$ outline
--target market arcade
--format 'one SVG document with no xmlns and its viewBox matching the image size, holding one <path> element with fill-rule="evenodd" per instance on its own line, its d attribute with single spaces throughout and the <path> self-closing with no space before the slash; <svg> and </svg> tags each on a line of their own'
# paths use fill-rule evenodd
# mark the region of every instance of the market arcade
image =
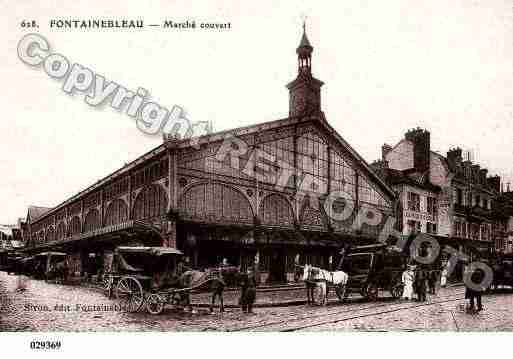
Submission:
<svg viewBox="0 0 513 359">
<path fill-rule="evenodd" d="M 72 271 L 78 275 L 85 273 L 101 273 L 108 265 L 116 245 L 159 245 L 177 247 L 189 257 L 192 266 L 203 267 L 218 265 L 225 258 L 231 265 L 249 266 L 257 263 L 262 283 L 293 281 L 294 264 L 307 262 L 326 268 L 334 266 L 341 247 L 348 242 L 361 244 L 375 242 L 387 218 L 393 215 L 396 204 L 395 194 L 370 168 L 360 155 L 329 125 L 321 109 L 321 82 L 311 74 L 311 56 L 313 49 L 304 32 L 297 52 L 298 60 L 298 76 L 287 86 L 290 93 L 289 116 L 283 119 L 203 136 L 194 140 L 165 136 L 161 145 L 57 206 L 27 219 L 27 230 L 24 236 L 30 254 L 54 249 L 67 252 Z M 235 157 L 242 167 L 232 167 L 233 156 L 218 157 L 219 152 L 228 137 L 246 145 L 246 151 Z M 358 212 L 365 209 L 382 214 L 380 224 L 353 226 Z M 348 194 L 326 210 L 324 204 L 328 195 L 336 190 Z M 277 183 L 276 178 L 284 164 L 294 170 L 285 183 Z M 339 220 L 329 212 L 343 211 L 348 206 L 354 209 L 348 218 Z M 308 191 L 303 190 L 308 177 Z M 248 173 L 240 168 L 253 168 Z"/>
</svg>

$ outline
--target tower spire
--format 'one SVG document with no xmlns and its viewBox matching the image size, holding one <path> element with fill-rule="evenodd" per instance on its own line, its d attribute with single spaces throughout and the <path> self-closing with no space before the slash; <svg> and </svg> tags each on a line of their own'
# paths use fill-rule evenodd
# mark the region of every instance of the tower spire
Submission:
<svg viewBox="0 0 513 359">
<path fill-rule="evenodd" d="M 303 33 L 301 38 L 300 43 L 296 50 L 298 57 L 298 71 L 299 75 L 311 75 L 311 55 L 313 51 L 313 48 L 310 43 L 306 34 L 306 20 L 303 23 Z"/>
<path fill-rule="evenodd" d="M 290 93 L 289 104 L 289 116 L 302 116 L 320 112 L 320 87 L 324 84 L 313 77 L 311 69 L 311 59 L 313 48 L 306 34 L 306 21 L 303 21 L 302 27 L 303 29 L 302 36 L 299 45 L 296 49 L 296 53 L 298 58 L 298 74 L 296 79 L 287 85 Z"/>
</svg>

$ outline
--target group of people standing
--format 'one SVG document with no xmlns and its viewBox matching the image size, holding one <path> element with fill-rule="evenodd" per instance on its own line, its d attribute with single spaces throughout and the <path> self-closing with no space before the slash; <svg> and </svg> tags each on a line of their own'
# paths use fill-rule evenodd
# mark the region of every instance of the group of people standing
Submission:
<svg viewBox="0 0 513 359">
<path fill-rule="evenodd" d="M 417 296 L 417 300 L 422 302 L 426 300 L 426 293 L 435 294 L 436 290 L 436 284 L 438 281 L 438 276 L 437 271 L 424 270 L 413 265 L 408 265 L 406 270 L 402 273 L 402 281 L 404 288 L 402 298 L 408 300 L 412 300 L 415 294 Z M 469 300 L 467 312 L 478 312 L 483 310 L 482 301 L 482 293 L 485 289 L 478 286 L 471 286 L 470 283 L 482 283 L 484 274 L 482 270 L 476 270 L 469 274 L 469 279 L 465 282 L 465 299 Z M 448 270 L 445 265 L 441 271 L 440 282 L 441 288 L 447 285 Z M 466 271 L 471 267 L 467 266 Z"/>
<path fill-rule="evenodd" d="M 427 294 L 436 294 L 436 285 L 438 277 L 437 271 L 431 270 L 425 270 L 412 265 L 408 265 L 406 270 L 402 273 L 402 283 L 404 287 L 402 298 L 406 300 L 413 300 L 415 295 L 417 296 L 417 300 L 423 302 L 427 300 Z"/>
</svg>

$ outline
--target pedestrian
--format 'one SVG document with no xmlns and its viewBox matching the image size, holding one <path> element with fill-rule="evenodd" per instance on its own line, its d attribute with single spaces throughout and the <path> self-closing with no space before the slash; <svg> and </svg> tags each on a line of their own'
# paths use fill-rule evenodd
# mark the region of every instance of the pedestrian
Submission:
<svg viewBox="0 0 513 359">
<path fill-rule="evenodd" d="M 417 293 L 417 297 L 419 302 L 423 302 L 426 301 L 427 282 L 427 278 L 425 270 L 419 269 L 415 271 L 415 292 Z"/>
<path fill-rule="evenodd" d="M 486 289 L 482 286 L 482 282 L 484 279 L 484 273 L 482 269 L 473 269 L 470 264 L 466 269 L 466 274 L 464 277 L 464 281 L 466 289 L 465 292 L 465 298 L 469 300 L 468 313 L 475 313 L 479 312 L 483 310 L 482 301 L 482 292 Z M 475 304 L 478 306 L 476 311 Z"/>
<path fill-rule="evenodd" d="M 445 288 L 447 284 L 447 282 L 448 270 L 446 266 L 444 266 L 441 273 L 441 278 L 440 283 L 442 288 Z"/>
<path fill-rule="evenodd" d="M 437 274 L 435 270 L 432 270 L 429 272 L 428 279 L 429 293 L 433 295 L 436 294 L 436 290 Z"/>
<path fill-rule="evenodd" d="M 403 294 L 402 298 L 407 300 L 411 300 L 413 297 L 413 292 L 414 274 L 413 267 L 411 266 L 407 266 L 407 269 L 403 272 L 402 277 L 402 282 L 404 286 Z"/>
<path fill-rule="evenodd" d="M 256 282 L 254 272 L 250 266 L 246 272 L 246 273 L 242 274 L 241 279 L 241 295 L 239 300 L 243 313 L 249 313 L 247 314 L 253 313 L 253 307 L 256 297 Z"/>
<path fill-rule="evenodd" d="M 176 273 L 179 277 L 183 275 L 186 272 L 192 270 L 191 266 L 190 268 L 189 258 L 187 257 L 185 257 L 180 259 L 177 265 Z"/>
</svg>

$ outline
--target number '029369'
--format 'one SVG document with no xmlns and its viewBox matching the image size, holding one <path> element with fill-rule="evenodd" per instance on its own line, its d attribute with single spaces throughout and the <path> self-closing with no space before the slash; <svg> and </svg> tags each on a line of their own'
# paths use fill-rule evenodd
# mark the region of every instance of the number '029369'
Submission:
<svg viewBox="0 0 513 359">
<path fill-rule="evenodd" d="M 59 350 L 61 347 L 61 342 L 59 341 L 31 341 L 30 344 L 30 349 L 37 350 Z"/>
</svg>

